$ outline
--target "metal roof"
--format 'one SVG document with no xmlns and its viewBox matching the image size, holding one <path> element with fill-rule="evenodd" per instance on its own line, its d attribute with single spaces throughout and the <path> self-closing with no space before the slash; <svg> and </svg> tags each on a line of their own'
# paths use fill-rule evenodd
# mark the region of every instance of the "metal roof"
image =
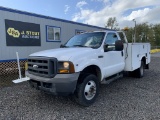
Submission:
<svg viewBox="0 0 160 120">
<path fill-rule="evenodd" d="M 20 14 L 31 16 L 42 18 L 47 19 L 58 21 L 69 23 L 74 24 L 85 26 L 92 27 L 105 30 L 110 30 L 106 28 L 105 28 L 92 25 L 90 25 L 82 23 L 75 22 L 71 21 L 58 18 L 56 18 L 48 16 L 37 14 L 24 11 L 22 11 L 14 9 L 4 7 L 0 6 L 0 10 L 2 11 L 6 11 Z"/>
</svg>

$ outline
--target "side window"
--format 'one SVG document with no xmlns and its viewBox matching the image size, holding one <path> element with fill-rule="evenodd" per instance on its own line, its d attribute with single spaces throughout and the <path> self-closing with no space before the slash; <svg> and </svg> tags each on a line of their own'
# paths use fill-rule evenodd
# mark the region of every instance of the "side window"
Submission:
<svg viewBox="0 0 160 120">
<path fill-rule="evenodd" d="M 116 43 L 114 42 L 118 40 L 118 39 L 117 35 L 114 33 L 108 33 L 105 40 L 105 43 L 110 45 L 114 45 Z"/>
<path fill-rule="evenodd" d="M 107 44 L 109 49 L 111 50 L 115 50 L 115 41 L 119 40 L 118 39 L 117 35 L 114 33 L 108 33 L 105 40 L 105 44 Z"/>
</svg>

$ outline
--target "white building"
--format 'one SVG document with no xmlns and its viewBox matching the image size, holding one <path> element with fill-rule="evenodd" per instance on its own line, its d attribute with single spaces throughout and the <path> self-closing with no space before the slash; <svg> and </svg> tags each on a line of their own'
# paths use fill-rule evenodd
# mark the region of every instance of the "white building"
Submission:
<svg viewBox="0 0 160 120">
<path fill-rule="evenodd" d="M 80 23 L 78 23 L 66 20 L 51 17 L 22 11 L 10 9 L 8 8 L 0 7 L 0 31 L 1 29 L 0 36 L 1 43 L 0 46 L 0 75 L 2 74 L 6 74 L 14 72 L 16 67 L 16 52 L 18 52 L 20 57 L 21 65 L 23 68 L 24 64 L 24 63 L 27 59 L 28 55 L 34 52 L 35 52 L 48 49 L 58 48 L 60 45 L 64 43 L 70 38 L 76 34 L 86 31 L 103 30 L 107 28 L 103 28 Z"/>
</svg>

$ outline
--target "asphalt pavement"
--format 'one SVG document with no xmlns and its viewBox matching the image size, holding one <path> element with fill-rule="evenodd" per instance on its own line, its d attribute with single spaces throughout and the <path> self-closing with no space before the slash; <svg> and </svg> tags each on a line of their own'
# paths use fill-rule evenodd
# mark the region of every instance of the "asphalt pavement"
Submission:
<svg viewBox="0 0 160 120">
<path fill-rule="evenodd" d="M 160 52 L 156 53 L 150 55 L 153 57 L 160 57 Z"/>
</svg>

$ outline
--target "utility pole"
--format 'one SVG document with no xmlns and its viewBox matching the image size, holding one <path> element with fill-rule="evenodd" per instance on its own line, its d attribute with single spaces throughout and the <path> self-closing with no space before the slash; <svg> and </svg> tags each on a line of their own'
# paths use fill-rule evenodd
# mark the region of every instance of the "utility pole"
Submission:
<svg viewBox="0 0 160 120">
<path fill-rule="evenodd" d="M 133 22 L 135 22 L 135 25 L 134 30 L 135 28 L 134 35 L 134 44 L 136 41 L 136 21 L 137 20 L 133 19 Z"/>
</svg>

